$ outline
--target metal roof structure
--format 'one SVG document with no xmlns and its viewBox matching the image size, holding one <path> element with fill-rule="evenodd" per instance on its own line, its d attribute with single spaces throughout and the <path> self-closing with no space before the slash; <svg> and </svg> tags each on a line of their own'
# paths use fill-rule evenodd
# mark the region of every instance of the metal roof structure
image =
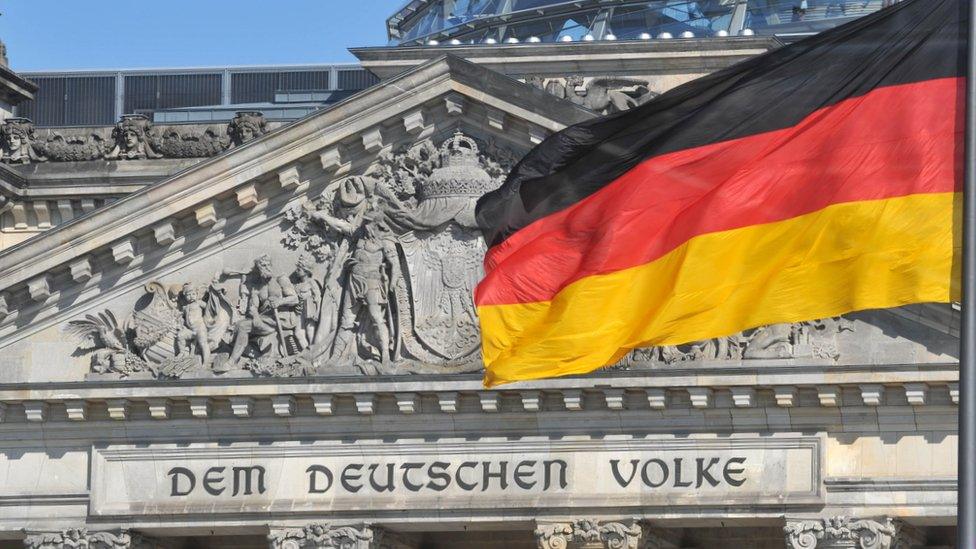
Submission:
<svg viewBox="0 0 976 549">
<path fill-rule="evenodd" d="M 887 0 L 659 0 L 655 1 L 613 0 L 410 0 L 386 21 L 390 45 L 502 43 L 629 39 L 654 39 L 761 34 L 788 38 L 816 33 L 881 8 Z"/>
</svg>

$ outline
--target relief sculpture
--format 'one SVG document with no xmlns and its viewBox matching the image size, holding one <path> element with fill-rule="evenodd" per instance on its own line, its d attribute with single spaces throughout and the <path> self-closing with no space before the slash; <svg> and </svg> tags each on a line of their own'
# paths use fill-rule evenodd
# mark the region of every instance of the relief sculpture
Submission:
<svg viewBox="0 0 976 549">
<path fill-rule="evenodd" d="M 651 91 L 649 81 L 630 77 L 584 77 L 580 75 L 570 75 L 563 78 L 555 78 L 545 79 L 538 76 L 526 78 L 526 82 L 546 91 L 554 96 L 565 99 L 599 113 L 608 114 L 628 110 L 642 104 L 659 95 L 658 93 Z"/>
<path fill-rule="evenodd" d="M 203 158 L 215 156 L 233 147 L 238 146 L 268 133 L 268 124 L 261 112 L 238 112 L 223 128 L 214 124 L 175 125 L 157 128 L 147 116 L 140 114 L 124 114 L 114 127 L 46 129 L 41 136 L 31 121 L 25 118 L 7 118 L 0 127 L 0 143 L 3 163 L 19 165 L 46 162 L 71 162 L 105 160 L 122 161 L 167 158 Z"/>
<path fill-rule="evenodd" d="M 482 262 L 486 247 L 474 219 L 476 199 L 499 185 L 517 157 L 490 142 L 482 143 L 459 132 L 439 143 L 428 138 L 399 151 L 383 153 L 361 173 L 331 180 L 319 194 L 283 215 L 281 250 L 241 260 L 239 269 L 225 268 L 206 281 L 150 282 L 128 317 L 109 309 L 68 322 L 67 330 L 83 342 L 76 354 L 90 355 L 92 372 L 125 376 L 140 375 L 173 379 L 192 373 L 289 377 L 322 374 L 457 373 L 481 370 L 480 335 L 472 292 L 483 274 Z M 837 335 L 853 328 L 844 318 L 765 327 L 726 337 L 682 345 L 633 350 L 617 367 L 625 368 L 696 361 L 774 359 L 799 357 L 838 358 Z M 133 135 L 121 155 L 137 150 L 138 135 Z"/>
</svg>

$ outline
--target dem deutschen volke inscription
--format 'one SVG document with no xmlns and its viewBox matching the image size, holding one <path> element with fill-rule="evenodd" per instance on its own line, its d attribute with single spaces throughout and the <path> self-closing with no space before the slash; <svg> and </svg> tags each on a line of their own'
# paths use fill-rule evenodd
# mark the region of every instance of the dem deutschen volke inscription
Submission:
<svg viewBox="0 0 976 549">
<path fill-rule="evenodd" d="M 435 509 L 450 505 L 463 508 L 515 508 L 549 503 L 588 505 L 596 501 L 614 501 L 620 505 L 729 504 L 763 501 L 770 503 L 810 503 L 820 497 L 820 442 L 814 436 L 786 439 L 592 441 L 512 443 L 353 444 L 346 443 L 197 445 L 185 447 L 110 447 L 93 449 L 92 491 L 94 515 L 295 510 L 348 510 L 409 505 L 414 509 Z"/>
</svg>

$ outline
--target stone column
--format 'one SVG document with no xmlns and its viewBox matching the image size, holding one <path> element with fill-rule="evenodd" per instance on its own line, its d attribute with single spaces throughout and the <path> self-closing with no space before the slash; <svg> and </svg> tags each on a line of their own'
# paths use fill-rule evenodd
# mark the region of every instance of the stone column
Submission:
<svg viewBox="0 0 976 549">
<path fill-rule="evenodd" d="M 381 528 L 363 524 L 359 525 L 332 525 L 324 523 L 315 523 L 299 528 L 290 528 L 272 529 L 268 537 L 270 549 L 415 549 L 419 544 L 414 537 L 391 532 Z"/>
<path fill-rule="evenodd" d="M 56 532 L 27 532 L 24 543 L 26 549 L 163 549 L 164 545 L 157 540 L 123 530 L 89 532 L 86 527 L 68 529 Z"/>
<path fill-rule="evenodd" d="M 844 516 L 831 518 L 812 520 L 787 520 L 784 528 L 787 549 L 912 549 L 924 547 L 924 538 L 919 530 L 903 524 L 887 516 L 875 519 L 860 519 Z"/>
<path fill-rule="evenodd" d="M 632 519 L 621 521 L 607 521 L 603 522 L 593 519 L 576 519 L 567 522 L 537 523 L 535 534 L 539 549 L 670 549 L 675 546 L 667 544 L 666 539 L 656 535 L 648 535 L 651 531 L 638 520 Z"/>
</svg>

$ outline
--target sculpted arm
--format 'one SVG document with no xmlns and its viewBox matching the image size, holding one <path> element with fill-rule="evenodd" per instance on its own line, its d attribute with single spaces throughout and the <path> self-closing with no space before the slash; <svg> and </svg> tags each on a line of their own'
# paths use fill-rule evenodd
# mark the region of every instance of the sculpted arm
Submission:
<svg viewBox="0 0 976 549">
<path fill-rule="evenodd" d="M 279 281 L 282 291 L 282 298 L 278 305 L 291 306 L 297 305 L 299 302 L 299 298 L 293 284 L 289 281 L 287 277 L 281 277 Z"/>
</svg>

